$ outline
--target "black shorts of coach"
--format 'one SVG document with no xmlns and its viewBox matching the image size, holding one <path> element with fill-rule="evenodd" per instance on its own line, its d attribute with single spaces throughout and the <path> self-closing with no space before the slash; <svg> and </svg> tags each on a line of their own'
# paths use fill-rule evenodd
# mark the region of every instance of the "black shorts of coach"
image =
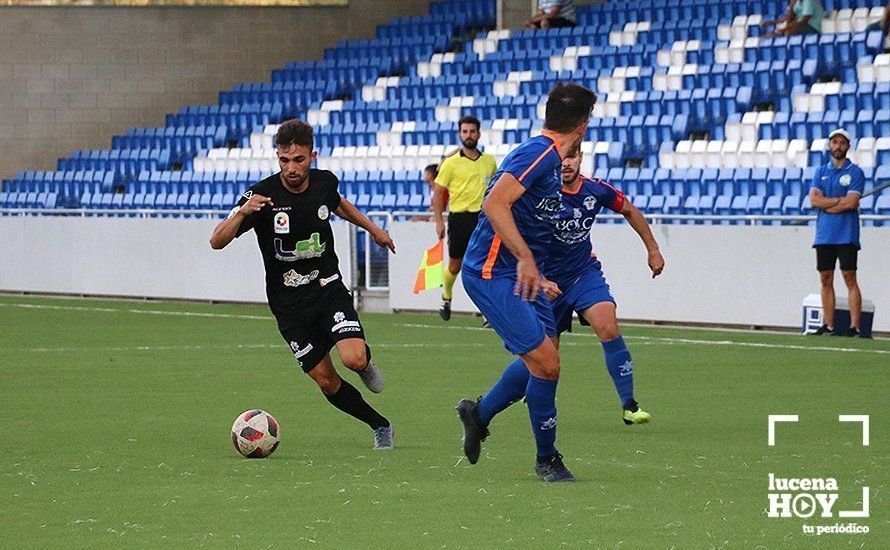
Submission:
<svg viewBox="0 0 890 550">
<path fill-rule="evenodd" d="M 291 348 L 300 367 L 307 373 L 320 363 L 336 344 L 341 340 L 352 338 L 365 338 L 363 328 L 354 307 L 352 295 L 344 285 L 338 282 L 322 292 L 315 304 L 297 313 L 278 316 L 279 332 Z"/>
<path fill-rule="evenodd" d="M 457 212 L 448 214 L 448 247 L 449 257 L 455 259 L 462 259 L 467 249 L 469 242 L 478 222 L 479 212 Z"/>
<path fill-rule="evenodd" d="M 815 246 L 817 259 L 817 271 L 831 271 L 835 269 L 835 265 L 839 261 L 841 271 L 857 271 L 858 247 L 854 244 L 842 244 L 840 245 L 819 245 Z"/>
</svg>

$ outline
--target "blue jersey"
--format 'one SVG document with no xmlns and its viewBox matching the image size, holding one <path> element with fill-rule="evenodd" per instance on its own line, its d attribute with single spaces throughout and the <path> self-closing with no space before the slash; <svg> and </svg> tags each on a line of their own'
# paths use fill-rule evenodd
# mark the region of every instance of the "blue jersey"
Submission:
<svg viewBox="0 0 890 550">
<path fill-rule="evenodd" d="M 849 193 L 862 194 L 864 190 L 865 177 L 863 171 L 847 159 L 840 168 L 836 168 L 831 161 L 816 170 L 811 187 L 820 190 L 826 198 L 836 198 L 843 197 Z M 860 248 L 860 235 L 859 212 L 855 210 L 841 213 L 828 213 L 818 208 L 814 246 L 827 245 L 854 244 Z"/>
<path fill-rule="evenodd" d="M 622 192 L 600 179 L 590 179 L 580 175 L 581 185 L 574 194 L 563 188 L 563 209 L 558 221 L 555 225 L 554 238 L 551 248 L 550 262 L 544 272 L 545 277 L 560 284 L 571 283 L 584 271 L 593 267 L 596 261 L 589 235 L 596 216 L 604 207 L 617 213 L 624 207 L 625 197 Z"/>
<path fill-rule="evenodd" d="M 547 265 L 550 247 L 553 236 L 553 225 L 558 219 L 562 208 L 561 187 L 561 154 L 558 143 L 546 134 L 531 138 L 512 151 L 505 159 L 496 174 L 490 180 L 486 196 L 503 173 L 510 173 L 527 189 L 524 193 L 512 206 L 512 213 L 519 232 L 533 254 L 539 269 Z M 483 210 L 480 214 L 477 226 L 471 237 L 463 262 L 463 270 L 485 279 L 516 276 L 516 259 L 502 244 Z"/>
</svg>

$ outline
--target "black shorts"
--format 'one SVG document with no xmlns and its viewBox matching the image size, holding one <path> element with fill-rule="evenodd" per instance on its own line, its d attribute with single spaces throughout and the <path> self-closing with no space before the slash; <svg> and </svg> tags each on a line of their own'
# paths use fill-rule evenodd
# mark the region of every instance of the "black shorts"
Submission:
<svg viewBox="0 0 890 550">
<path fill-rule="evenodd" d="M 478 220 L 479 212 L 460 212 L 456 213 L 450 213 L 448 217 L 448 244 L 449 258 L 458 259 L 462 259 L 467 249 L 472 234 L 476 227 Z"/>
<path fill-rule="evenodd" d="M 845 244 L 841 245 L 819 245 L 815 246 L 817 259 L 817 271 L 831 271 L 835 269 L 835 264 L 839 260 L 841 271 L 856 271 L 857 267 L 858 247 L 854 244 Z"/>
<path fill-rule="evenodd" d="M 307 373 L 321 362 L 338 341 L 350 338 L 365 338 L 362 326 L 354 307 L 352 295 L 342 283 L 334 286 L 319 298 L 318 303 L 296 314 L 278 317 L 279 327 L 282 336 L 291 348 L 300 367 Z"/>
</svg>

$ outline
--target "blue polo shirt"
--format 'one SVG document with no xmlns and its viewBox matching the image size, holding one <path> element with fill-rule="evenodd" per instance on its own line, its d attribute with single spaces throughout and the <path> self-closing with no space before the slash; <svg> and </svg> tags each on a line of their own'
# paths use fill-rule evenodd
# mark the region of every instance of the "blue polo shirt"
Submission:
<svg viewBox="0 0 890 550">
<path fill-rule="evenodd" d="M 830 161 L 816 170 L 811 187 L 820 190 L 826 198 L 838 198 L 843 197 L 849 193 L 862 194 L 864 190 L 865 179 L 863 171 L 847 159 L 839 169 Z M 817 209 L 816 233 L 813 246 L 828 245 L 854 244 L 860 249 L 860 226 L 858 209 L 841 213 L 828 213 L 821 209 Z"/>
</svg>

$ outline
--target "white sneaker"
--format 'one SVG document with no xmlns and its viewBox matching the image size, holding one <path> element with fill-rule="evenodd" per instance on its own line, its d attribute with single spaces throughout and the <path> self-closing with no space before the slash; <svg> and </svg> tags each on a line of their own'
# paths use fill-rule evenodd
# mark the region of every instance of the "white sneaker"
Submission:
<svg viewBox="0 0 890 550">
<path fill-rule="evenodd" d="M 382 373 L 374 362 L 370 361 L 367 367 L 363 371 L 359 371 L 358 374 L 366 387 L 371 391 L 375 393 L 380 393 L 384 388 L 384 381 Z"/>
</svg>

